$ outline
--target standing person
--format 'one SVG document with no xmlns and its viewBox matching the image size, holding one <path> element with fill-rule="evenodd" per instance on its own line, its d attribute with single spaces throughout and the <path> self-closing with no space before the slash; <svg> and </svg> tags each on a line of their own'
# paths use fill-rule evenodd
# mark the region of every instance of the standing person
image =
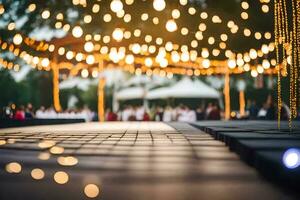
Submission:
<svg viewBox="0 0 300 200">
<path fill-rule="evenodd" d="M 171 107 L 170 106 L 166 106 L 166 107 L 163 113 L 163 121 L 166 122 L 171 122 L 172 120 L 173 111 Z"/>
<path fill-rule="evenodd" d="M 250 101 L 249 104 L 250 104 L 249 109 L 249 115 L 250 119 L 255 119 L 259 116 L 258 115 L 259 110 L 256 104 L 256 101 L 254 100 L 252 101 L 248 100 Z"/>
<path fill-rule="evenodd" d="M 163 110 L 159 105 L 156 109 L 155 117 L 155 121 L 162 121 L 163 119 Z"/>
<path fill-rule="evenodd" d="M 196 115 L 197 121 L 200 121 L 205 119 L 205 110 L 204 112 L 205 109 L 201 106 L 199 106 L 196 110 Z"/>
<path fill-rule="evenodd" d="M 17 110 L 14 118 L 17 120 L 22 121 L 26 120 L 25 119 L 25 117 L 24 106 L 20 106 Z"/>
<path fill-rule="evenodd" d="M 272 97 L 269 95 L 267 101 L 267 105 L 268 109 L 267 107 L 266 118 L 268 120 L 275 120 L 276 118 L 276 109 L 273 103 Z"/>
<path fill-rule="evenodd" d="M 187 108 L 187 116 L 188 122 L 196 122 L 197 120 L 196 112 L 188 107 Z"/>
<path fill-rule="evenodd" d="M 207 119 L 208 117 L 209 116 L 211 111 L 212 111 L 213 107 L 213 103 L 209 102 L 211 103 L 208 103 L 205 113 Z"/>
</svg>

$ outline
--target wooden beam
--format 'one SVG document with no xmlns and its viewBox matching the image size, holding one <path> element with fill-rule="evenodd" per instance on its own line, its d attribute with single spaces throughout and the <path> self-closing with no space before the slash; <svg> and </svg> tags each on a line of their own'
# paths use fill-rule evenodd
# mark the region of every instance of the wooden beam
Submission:
<svg viewBox="0 0 300 200">
<path fill-rule="evenodd" d="M 228 120 L 230 119 L 231 110 L 230 105 L 230 75 L 229 70 L 228 68 L 225 74 L 225 80 L 224 78 L 225 83 L 224 86 L 224 90 L 225 106 L 225 119 Z"/>
<path fill-rule="evenodd" d="M 59 68 L 58 69 L 57 65 L 53 64 L 52 68 L 53 76 L 53 99 L 54 107 L 57 112 L 60 112 L 62 109 L 61 108 L 59 96 Z"/>
<path fill-rule="evenodd" d="M 101 78 L 99 79 L 98 88 L 98 116 L 99 122 L 104 122 L 105 120 L 105 96 L 104 92 L 105 86 L 105 78 Z"/>
</svg>

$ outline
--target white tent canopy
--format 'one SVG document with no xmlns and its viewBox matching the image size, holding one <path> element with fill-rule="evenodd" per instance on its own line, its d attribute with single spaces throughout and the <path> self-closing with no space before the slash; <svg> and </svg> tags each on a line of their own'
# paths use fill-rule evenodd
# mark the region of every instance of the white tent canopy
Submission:
<svg viewBox="0 0 300 200">
<path fill-rule="evenodd" d="M 85 91 L 87 91 L 90 85 L 97 84 L 92 81 L 92 80 L 80 78 L 78 77 L 75 77 L 68 79 L 64 81 L 63 81 L 59 84 L 59 88 L 62 89 L 71 89 L 77 87 L 82 90 Z"/>
<path fill-rule="evenodd" d="M 149 91 L 146 97 L 148 99 L 157 99 L 176 98 L 204 98 L 219 99 L 220 95 L 218 91 L 202 82 L 199 80 L 193 81 L 189 78 L 186 77 L 178 82 L 174 85 L 169 87 L 164 87 Z"/>
<path fill-rule="evenodd" d="M 148 88 L 154 87 L 160 85 L 168 84 L 172 82 L 170 79 L 162 77 L 155 75 L 154 75 L 151 77 L 145 75 L 141 75 L 139 76 L 135 76 L 126 81 L 123 85 L 124 87 L 135 86 L 145 85 Z"/>
<path fill-rule="evenodd" d="M 144 88 L 142 87 L 129 87 L 131 88 L 126 88 L 121 90 L 117 92 L 115 96 L 117 100 L 124 100 L 139 99 L 143 99 L 145 96 L 146 92 Z"/>
</svg>

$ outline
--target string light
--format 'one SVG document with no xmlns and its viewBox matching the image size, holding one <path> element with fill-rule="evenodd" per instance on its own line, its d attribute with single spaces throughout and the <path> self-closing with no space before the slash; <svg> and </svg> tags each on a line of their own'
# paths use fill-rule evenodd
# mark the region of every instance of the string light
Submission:
<svg viewBox="0 0 300 200">
<path fill-rule="evenodd" d="M 175 32 L 177 29 L 177 25 L 175 21 L 176 20 L 171 19 L 173 20 L 168 20 L 166 24 L 166 27 L 167 31 L 171 32 Z"/>
<path fill-rule="evenodd" d="M 119 0 L 112 0 L 110 6 L 111 10 L 116 13 L 121 12 L 119 11 L 123 10 L 123 3 Z"/>
<path fill-rule="evenodd" d="M 163 0 L 154 0 L 153 3 L 153 8 L 158 11 L 160 11 L 164 10 L 166 6 L 166 2 Z"/>
</svg>

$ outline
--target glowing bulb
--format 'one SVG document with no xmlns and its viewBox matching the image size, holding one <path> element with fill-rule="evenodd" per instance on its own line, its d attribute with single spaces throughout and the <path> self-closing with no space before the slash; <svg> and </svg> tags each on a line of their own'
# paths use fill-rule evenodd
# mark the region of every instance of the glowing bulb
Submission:
<svg viewBox="0 0 300 200">
<path fill-rule="evenodd" d="M 208 50 L 204 48 L 201 53 L 201 56 L 204 58 L 208 58 L 209 56 L 209 51 Z"/>
<path fill-rule="evenodd" d="M 42 58 L 41 65 L 44 67 L 48 67 L 50 63 L 49 59 L 48 58 L 44 58 L 43 60 Z"/>
<path fill-rule="evenodd" d="M 154 0 L 153 2 L 153 6 L 155 10 L 160 11 L 164 10 L 166 6 L 166 2 L 163 0 Z"/>
<path fill-rule="evenodd" d="M 113 0 L 110 5 L 111 10 L 116 13 L 121 12 L 119 11 L 123 10 L 123 3 L 119 0 Z"/>
<path fill-rule="evenodd" d="M 177 29 L 177 25 L 175 21 L 176 20 L 171 19 L 173 20 L 168 20 L 166 24 L 166 27 L 167 31 L 172 32 L 176 31 Z"/>
<path fill-rule="evenodd" d="M 20 34 L 16 34 L 13 38 L 13 43 L 16 45 L 20 45 L 22 43 L 23 39 L 21 35 Z"/>
<path fill-rule="evenodd" d="M 123 29 L 117 28 L 113 31 L 112 37 L 117 41 L 121 41 L 123 39 L 124 35 L 123 31 L 121 30 Z"/>
<path fill-rule="evenodd" d="M 94 49 L 94 44 L 91 42 L 86 42 L 84 46 L 84 50 L 87 52 L 92 52 Z"/>
<path fill-rule="evenodd" d="M 88 55 L 86 59 L 87 64 L 91 64 L 90 65 L 94 64 L 95 60 L 94 56 L 92 55 Z"/>
<path fill-rule="evenodd" d="M 134 63 L 134 56 L 130 54 L 129 56 L 128 54 L 125 58 L 126 65 L 127 64 L 129 64 L 130 65 Z"/>
<path fill-rule="evenodd" d="M 180 11 L 178 9 L 174 9 L 172 12 L 172 16 L 174 19 L 178 19 L 180 16 Z"/>
<path fill-rule="evenodd" d="M 174 50 L 171 54 L 171 58 L 174 63 L 176 63 L 180 61 L 180 57 L 178 53 L 175 51 Z"/>
<path fill-rule="evenodd" d="M 205 68 L 209 68 L 210 66 L 210 60 L 208 59 L 204 59 L 202 62 L 202 66 Z"/>
<path fill-rule="evenodd" d="M 251 76 L 254 77 L 254 78 L 258 76 L 258 72 L 255 70 L 251 70 Z"/>
<path fill-rule="evenodd" d="M 256 59 L 258 55 L 257 56 L 257 51 L 255 49 L 251 49 L 250 52 L 250 58 L 252 59 Z"/>
<path fill-rule="evenodd" d="M 288 149 L 284 154 L 282 159 L 283 163 L 285 166 L 286 167 L 290 169 L 294 169 L 300 166 L 300 151 L 298 149 L 290 148 L 292 149 Z"/>
<path fill-rule="evenodd" d="M 145 60 L 145 64 L 147 67 L 151 67 L 153 63 L 152 59 L 150 58 L 146 58 Z"/>
<path fill-rule="evenodd" d="M 163 69 L 164 68 L 168 66 L 168 60 L 166 59 L 162 59 L 160 63 L 160 65 Z"/>
<path fill-rule="evenodd" d="M 133 44 L 132 48 L 132 52 L 136 54 L 140 53 L 141 49 L 140 45 L 136 43 L 134 44 Z"/>
<path fill-rule="evenodd" d="M 43 19 L 46 19 L 50 17 L 50 11 L 48 10 L 46 10 L 41 13 L 43 14 L 41 14 Z"/>
<path fill-rule="evenodd" d="M 229 61 L 228 59 L 228 64 L 229 68 L 233 69 L 234 68 L 236 67 L 236 61 L 232 59 L 230 59 Z"/>
<path fill-rule="evenodd" d="M 72 35 L 77 38 L 81 37 L 83 35 L 83 31 L 81 27 L 79 26 L 75 26 L 72 31 Z"/>
<path fill-rule="evenodd" d="M 84 191 L 85 195 L 90 198 L 94 198 L 98 196 L 100 191 L 97 185 L 93 184 L 89 184 L 85 186 Z"/>
<path fill-rule="evenodd" d="M 83 69 L 81 72 L 81 76 L 84 78 L 87 78 L 89 74 L 88 70 L 87 69 Z"/>
<path fill-rule="evenodd" d="M 263 60 L 262 65 L 264 69 L 269 69 L 271 64 L 270 63 L 268 60 Z"/>
</svg>

